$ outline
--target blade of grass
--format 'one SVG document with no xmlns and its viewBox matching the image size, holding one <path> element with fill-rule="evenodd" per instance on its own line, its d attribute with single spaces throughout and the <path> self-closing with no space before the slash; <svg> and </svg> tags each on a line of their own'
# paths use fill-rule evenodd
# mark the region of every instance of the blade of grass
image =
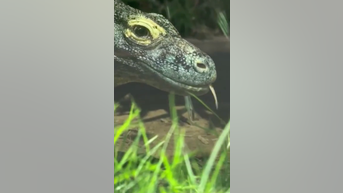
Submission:
<svg viewBox="0 0 343 193">
<path fill-rule="evenodd" d="M 199 187 L 199 191 L 200 193 L 204 192 L 206 185 L 207 182 L 211 172 L 211 170 L 215 162 L 215 160 L 221 147 L 225 141 L 226 138 L 229 133 L 230 129 L 230 122 L 229 122 L 223 131 L 215 145 L 213 149 L 209 159 L 206 165 L 202 175 Z"/>
</svg>

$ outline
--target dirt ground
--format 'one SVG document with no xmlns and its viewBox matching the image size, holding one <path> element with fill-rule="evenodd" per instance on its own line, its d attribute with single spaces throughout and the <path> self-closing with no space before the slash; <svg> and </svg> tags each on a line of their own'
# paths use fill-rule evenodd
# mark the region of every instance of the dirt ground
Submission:
<svg viewBox="0 0 343 193">
<path fill-rule="evenodd" d="M 213 85 L 216 90 L 219 103 L 219 109 L 215 111 L 214 100 L 210 93 L 200 97 L 225 123 L 221 122 L 194 98 L 192 100 L 196 112 L 193 124 L 189 120 L 189 116 L 184 105 L 184 98 L 177 96 L 176 99 L 177 112 L 179 116 L 179 122 L 180 128 L 186 132 L 185 139 L 187 150 L 196 154 L 196 156 L 206 156 L 210 154 L 212 149 L 218 138 L 218 136 L 228 121 L 230 116 L 230 64 L 230 56 L 229 49 L 218 50 L 218 47 L 229 47 L 229 42 L 224 40 L 216 39 L 215 41 L 209 42 L 190 41 L 200 48 L 202 47 L 212 57 L 216 64 L 218 80 Z M 120 102 L 120 107 L 114 116 L 114 121 L 115 125 L 122 124 L 127 118 L 129 113 L 131 102 L 130 97 L 133 97 L 135 101 L 141 110 L 141 117 L 144 123 L 148 137 L 151 138 L 157 135 L 157 139 L 151 145 L 155 145 L 164 139 L 171 127 L 171 120 L 169 110 L 168 93 L 164 92 L 143 84 L 135 83 L 131 83 L 115 88 L 114 92 L 115 102 Z M 119 151 L 125 151 L 133 141 L 137 133 L 137 129 L 132 129 L 121 138 L 115 148 L 118 148 Z M 169 144 L 167 151 L 168 156 L 172 156 L 174 151 L 174 143 L 173 138 Z M 213 44 L 216 49 L 211 49 L 209 45 Z M 218 45 L 218 42 L 225 45 Z"/>
</svg>

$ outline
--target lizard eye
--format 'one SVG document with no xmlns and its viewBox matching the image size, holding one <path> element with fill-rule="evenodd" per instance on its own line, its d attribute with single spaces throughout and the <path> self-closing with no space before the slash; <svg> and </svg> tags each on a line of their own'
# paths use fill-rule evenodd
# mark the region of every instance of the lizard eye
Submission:
<svg viewBox="0 0 343 193">
<path fill-rule="evenodd" d="M 139 37 L 148 37 L 150 34 L 149 28 L 148 30 L 147 28 L 142 26 L 137 25 L 133 27 L 133 31 L 136 36 Z"/>
</svg>

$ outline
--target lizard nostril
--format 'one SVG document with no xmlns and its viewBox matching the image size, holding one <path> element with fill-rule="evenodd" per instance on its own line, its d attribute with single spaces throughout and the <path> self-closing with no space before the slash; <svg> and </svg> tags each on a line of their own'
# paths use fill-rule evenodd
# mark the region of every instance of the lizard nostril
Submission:
<svg viewBox="0 0 343 193">
<path fill-rule="evenodd" d="M 196 68 L 198 72 L 203 72 L 207 70 L 207 66 L 203 63 L 197 62 L 196 64 Z"/>
<path fill-rule="evenodd" d="M 197 63 L 197 67 L 199 68 L 206 69 L 207 68 L 205 64 L 201 63 Z"/>
</svg>

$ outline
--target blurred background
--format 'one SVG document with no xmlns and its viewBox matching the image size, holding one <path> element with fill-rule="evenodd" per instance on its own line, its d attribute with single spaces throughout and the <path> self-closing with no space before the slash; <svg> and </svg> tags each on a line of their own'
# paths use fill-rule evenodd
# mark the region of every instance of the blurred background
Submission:
<svg viewBox="0 0 343 193">
<path fill-rule="evenodd" d="M 214 36 L 229 36 L 230 32 L 229 26 L 230 22 L 230 0 L 123 0 L 123 2 L 137 9 L 141 10 L 145 12 L 152 12 L 161 14 L 168 18 L 178 30 L 183 37 L 190 37 L 198 39 L 210 39 Z"/>
</svg>

